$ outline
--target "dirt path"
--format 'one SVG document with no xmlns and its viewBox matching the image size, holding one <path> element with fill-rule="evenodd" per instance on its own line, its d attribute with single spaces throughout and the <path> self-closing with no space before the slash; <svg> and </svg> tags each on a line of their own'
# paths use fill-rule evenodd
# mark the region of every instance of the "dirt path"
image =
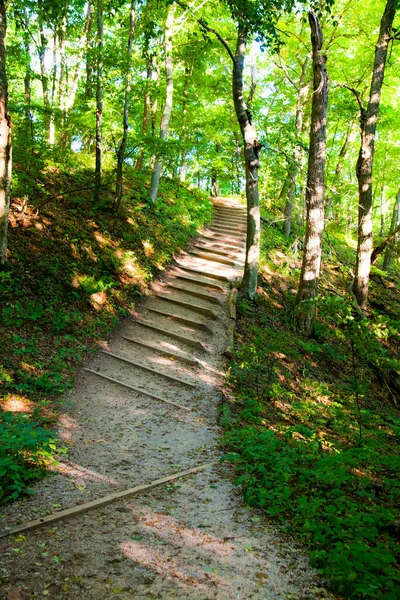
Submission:
<svg viewBox="0 0 400 600">
<path fill-rule="evenodd" d="M 60 435 L 70 447 L 68 459 L 60 462 L 57 473 L 35 487 L 37 494 L 1 509 L 1 530 L 145 483 L 220 459 L 217 417 L 224 372 L 223 351 L 226 345 L 228 320 L 226 300 L 231 281 L 241 273 L 244 255 L 245 216 L 242 205 L 222 200 L 215 204 L 215 221 L 170 268 L 136 316 L 127 322 L 82 370 L 71 394 L 65 398 L 65 410 L 61 417 Z M 229 467 L 216 463 L 196 473 L 67 519 L 0 540 L 0 598 L 11 600 L 34 598 L 106 600 L 111 598 L 268 599 L 328 598 L 301 552 L 269 529 L 259 513 L 244 508 L 233 486 Z"/>
</svg>

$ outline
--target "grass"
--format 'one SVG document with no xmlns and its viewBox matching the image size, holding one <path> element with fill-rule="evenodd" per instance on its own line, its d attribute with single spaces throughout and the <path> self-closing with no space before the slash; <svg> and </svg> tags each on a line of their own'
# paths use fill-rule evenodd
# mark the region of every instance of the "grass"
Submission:
<svg viewBox="0 0 400 600">
<path fill-rule="evenodd" d="M 393 600 L 399 599 L 400 517 L 400 420 L 396 382 L 399 370 L 400 322 L 396 314 L 399 298 L 395 278 L 376 270 L 372 276 L 369 318 L 363 323 L 356 319 L 346 291 L 351 280 L 350 265 L 354 253 L 335 230 L 325 240 L 324 269 L 321 277 L 316 336 L 307 341 L 296 335 L 293 313 L 301 257 L 276 229 L 269 227 L 264 236 L 259 293 L 255 304 L 240 301 L 236 349 L 227 379 L 235 397 L 224 409 L 225 438 L 229 459 L 235 463 L 238 474 L 237 484 L 241 485 L 247 502 L 262 509 L 288 532 L 296 533 L 309 548 L 312 563 L 336 592 L 350 598 L 378 598 Z"/>
<path fill-rule="evenodd" d="M 0 425 L 0 435 L 5 449 L 7 433 L 19 427 L 21 444 L 13 452 L 9 449 L 0 454 L 0 503 L 18 497 L 32 478 L 43 476 L 43 470 L 55 449 L 55 440 L 49 431 L 57 419 L 57 411 L 65 391 L 73 385 L 75 371 L 88 352 L 97 349 L 97 343 L 116 326 L 120 318 L 130 314 L 155 277 L 161 273 L 175 252 L 183 248 L 195 233 L 211 216 L 211 203 L 203 193 L 189 190 L 176 181 L 167 179 L 162 181 L 158 200 L 154 206 L 147 203 L 148 174 L 129 171 L 126 176 L 124 201 L 119 213 L 113 214 L 110 210 L 112 196 L 106 187 L 99 206 L 93 206 L 93 175 L 91 171 L 44 166 L 33 181 L 24 180 L 16 164 L 9 238 L 9 270 L 0 273 L 1 317 L 0 342 L 0 380 L 2 387 Z M 14 467 L 21 475 L 13 484 L 9 477 Z M 105 173 L 105 179 L 111 179 L 111 173 Z M 62 193 L 71 190 L 82 190 L 72 193 Z"/>
</svg>

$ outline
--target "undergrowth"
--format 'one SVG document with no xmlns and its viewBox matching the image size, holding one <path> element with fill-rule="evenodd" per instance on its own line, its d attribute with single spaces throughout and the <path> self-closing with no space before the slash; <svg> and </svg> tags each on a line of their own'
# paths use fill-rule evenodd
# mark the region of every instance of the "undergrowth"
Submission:
<svg viewBox="0 0 400 600">
<path fill-rule="evenodd" d="M 88 351 L 96 349 L 96 343 L 116 326 L 120 318 L 129 315 L 155 276 L 163 270 L 175 252 L 183 248 L 195 233 L 211 216 L 211 205 L 205 194 L 187 189 L 175 180 L 164 179 L 161 183 L 159 196 L 154 206 L 147 202 L 149 174 L 127 171 L 123 204 L 115 215 L 110 209 L 113 198 L 110 186 L 105 186 L 101 201 L 96 207 L 93 203 L 93 173 L 87 170 L 57 165 L 47 167 L 43 165 L 41 171 L 29 173 L 16 164 L 15 171 L 9 237 L 9 269 L 0 273 L 0 320 L 0 381 L 2 388 L 0 403 L 0 503 L 15 498 L 26 489 L 32 479 L 43 475 L 45 467 L 56 448 L 50 431 L 64 392 L 72 386 L 75 371 Z M 104 179 L 112 182 L 112 173 L 105 172 Z"/>
<path fill-rule="evenodd" d="M 288 532 L 295 533 L 309 546 L 312 563 L 337 592 L 349 598 L 381 598 L 395 600 L 399 598 L 400 507 L 400 416 L 396 406 L 400 400 L 391 387 L 391 377 L 399 376 L 400 364 L 398 356 L 400 325 L 395 309 L 399 294 L 393 281 L 386 273 L 373 278 L 371 289 L 371 313 L 365 323 L 357 320 L 345 291 L 349 282 L 344 243 L 332 233 L 326 250 L 318 306 L 318 323 L 314 339 L 306 340 L 297 335 L 292 317 L 301 255 L 275 230 L 269 227 L 265 235 L 259 294 L 255 305 L 244 301 L 239 302 L 239 319 L 236 348 L 228 378 L 235 399 L 224 409 L 225 437 L 229 459 L 235 463 L 238 473 L 237 484 L 242 486 L 247 503 L 262 509 Z"/>
</svg>

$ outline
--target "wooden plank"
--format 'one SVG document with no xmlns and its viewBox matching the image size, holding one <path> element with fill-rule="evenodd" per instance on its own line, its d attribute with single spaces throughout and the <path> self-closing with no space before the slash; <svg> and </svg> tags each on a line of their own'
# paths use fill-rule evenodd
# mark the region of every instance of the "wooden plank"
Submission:
<svg viewBox="0 0 400 600">
<path fill-rule="evenodd" d="M 230 252 L 227 250 L 222 250 L 218 244 L 209 244 L 207 245 L 203 244 L 197 243 L 192 246 L 204 252 L 210 253 L 234 259 L 239 259 L 242 252 Z"/>
<path fill-rule="evenodd" d="M 181 274 L 176 274 L 176 278 L 191 282 L 191 283 L 201 285 L 224 293 L 227 291 L 223 287 L 213 282 L 191 277 Z"/>
<path fill-rule="evenodd" d="M 238 293 L 238 289 L 237 287 L 233 287 L 228 296 L 228 302 L 227 300 L 228 308 L 228 313 L 229 317 L 236 320 L 236 306 Z"/>
<path fill-rule="evenodd" d="M 150 367 L 123 357 L 106 350 L 102 350 L 101 352 L 106 355 L 118 360 L 122 361 L 133 366 L 137 367 L 152 373 L 158 376 L 162 376 L 180 384 L 186 385 L 194 388 L 197 386 L 190 382 L 185 381 L 173 376 L 154 369 Z"/>
<path fill-rule="evenodd" d="M 195 340 L 174 332 L 169 331 L 162 328 L 154 324 L 141 319 L 136 319 L 135 323 L 153 330 L 166 336 L 168 336 L 200 350 L 203 352 L 207 353 L 211 352 L 198 340 Z"/>
<path fill-rule="evenodd" d="M 219 299 L 211 295 L 195 290 L 190 290 L 187 288 L 175 284 L 167 283 L 165 285 L 172 289 L 179 291 L 198 298 L 203 299 L 210 302 L 214 304 L 220 305 L 221 303 Z"/>
<path fill-rule="evenodd" d="M 177 263 L 180 269 L 193 273 L 200 275 L 204 275 L 205 277 L 217 279 L 217 280 L 227 282 L 229 283 L 232 280 L 228 276 L 217 273 L 206 272 L 195 269 L 188 267 L 186 267 L 178 263 Z"/>
<path fill-rule="evenodd" d="M 201 314 L 216 321 L 218 315 L 213 311 L 211 309 L 177 299 L 170 296 L 166 294 L 157 293 L 156 297 L 161 299 L 178 305 L 193 311 L 199 314 Z"/>
<path fill-rule="evenodd" d="M 207 333 L 211 334 L 213 333 L 206 324 L 199 321 L 195 321 L 194 319 L 190 319 L 183 317 L 179 315 L 171 314 L 159 309 L 149 307 L 148 310 L 155 313 L 165 317 L 192 328 L 197 330 L 204 331 Z"/>
<path fill-rule="evenodd" d="M 215 255 L 214 256 L 211 252 L 213 251 L 209 251 L 210 253 L 211 254 L 207 254 L 207 252 L 197 251 L 189 251 L 189 254 L 194 256 L 219 263 L 230 266 L 238 266 L 237 262 L 221 256 Z"/>
<path fill-rule="evenodd" d="M 93 370 L 86 368 L 84 370 L 88 372 L 96 375 L 99 377 L 126 388 L 134 392 L 151 397 L 153 399 L 169 404 L 173 406 L 187 411 L 191 411 L 191 408 L 184 406 L 164 398 L 147 391 L 135 387 L 125 383 Z"/>
<path fill-rule="evenodd" d="M 215 465 L 219 461 L 212 462 L 203 464 L 196 467 L 172 474 L 162 478 L 157 479 L 147 484 L 140 485 L 118 492 L 113 493 L 80 505 L 69 508 L 11 528 L 0 531 L 0 538 L 2 538 L 17 534 L 34 530 L 44 526 L 82 514 L 94 509 L 106 506 L 116 501 L 121 500 L 171 481 L 183 477 L 202 471 Z"/>
<path fill-rule="evenodd" d="M 226 247 L 234 248 L 240 250 L 244 248 L 244 243 L 236 239 L 229 239 L 225 236 L 220 235 L 210 232 L 209 231 L 207 235 L 203 233 L 200 239 L 204 239 L 208 241 L 212 241 L 221 244 Z"/>
<path fill-rule="evenodd" d="M 175 352 L 154 345 L 148 342 L 145 342 L 134 337 L 122 336 L 123 339 L 131 343 L 137 344 L 168 357 L 172 357 L 177 360 L 180 360 L 190 365 L 198 367 L 202 366 L 200 361 L 195 358 L 188 355 Z"/>
</svg>

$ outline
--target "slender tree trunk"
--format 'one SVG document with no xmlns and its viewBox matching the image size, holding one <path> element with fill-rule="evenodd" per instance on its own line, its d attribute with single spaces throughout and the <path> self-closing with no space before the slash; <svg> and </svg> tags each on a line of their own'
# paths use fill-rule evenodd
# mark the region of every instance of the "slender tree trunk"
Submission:
<svg viewBox="0 0 400 600">
<path fill-rule="evenodd" d="M 44 11 L 43 0 L 38 0 L 38 21 L 40 33 L 40 44 L 38 48 L 39 59 L 41 78 L 44 113 L 44 126 L 45 138 L 48 139 L 49 123 L 49 97 L 48 76 L 45 61 L 45 54 L 47 46 L 47 41 L 44 30 L 44 24 L 43 17 Z"/>
<path fill-rule="evenodd" d="M 128 136 L 129 116 L 129 107 L 131 84 L 132 53 L 135 25 L 135 14 L 136 0 L 131 0 L 130 13 L 129 35 L 127 47 L 127 59 L 125 81 L 124 108 L 123 109 L 123 134 L 120 146 L 118 150 L 117 157 L 116 186 L 116 196 L 114 202 L 114 209 L 118 210 L 122 199 L 123 183 L 123 164 L 125 157 Z"/>
<path fill-rule="evenodd" d="M 91 15 L 87 22 L 88 26 L 86 33 L 86 42 L 85 46 L 86 54 L 85 59 L 86 71 L 85 94 L 86 99 L 88 100 L 92 98 L 93 92 L 93 68 L 92 64 L 93 60 L 92 53 L 92 29 L 94 18 L 94 0 L 89 0 L 88 5 L 88 14 Z"/>
<path fill-rule="evenodd" d="M 399 189 L 394 203 L 390 229 L 388 238 L 385 239 L 373 252 L 371 256 L 371 264 L 375 264 L 378 257 L 385 250 L 383 265 L 383 270 L 388 271 L 392 260 L 394 247 L 398 241 L 399 237 L 398 233 L 400 225 L 400 189 Z"/>
<path fill-rule="evenodd" d="M 183 90 L 182 113 L 182 121 L 181 140 L 184 144 L 185 141 L 186 129 L 187 107 L 188 97 L 189 81 L 191 70 L 189 66 L 185 66 L 184 86 Z M 186 179 L 186 172 L 187 168 L 186 161 L 186 153 L 184 148 L 181 155 L 180 176 L 180 181 L 183 183 Z"/>
<path fill-rule="evenodd" d="M 160 137 L 162 141 L 168 137 L 168 127 L 172 111 L 173 93 L 173 75 L 172 52 L 172 44 L 173 28 L 175 8 L 175 3 L 169 6 L 165 27 L 165 47 L 166 87 L 166 101 L 160 129 Z M 149 197 L 152 202 L 155 202 L 158 192 L 159 184 L 162 168 L 162 159 L 158 158 L 154 166 L 149 193 Z"/>
<path fill-rule="evenodd" d="M 94 7 L 93 0 L 90 0 L 87 5 L 87 11 L 83 31 L 79 42 L 78 49 L 77 62 L 73 73 L 71 86 L 67 95 L 66 90 L 66 85 L 63 86 L 64 94 L 64 102 L 62 102 L 63 120 L 63 127 L 60 138 L 60 143 L 62 147 L 66 147 L 69 145 L 71 136 L 69 131 L 71 115 L 75 102 L 79 83 L 82 73 L 82 63 L 85 50 L 88 54 L 89 48 L 89 39 L 88 34 L 91 28 L 94 12 Z"/>
<path fill-rule="evenodd" d="M 157 93 L 153 93 L 153 99 L 151 103 L 151 133 L 153 138 L 156 138 L 157 120 L 158 104 L 158 100 Z M 160 79 L 160 68 L 159 59 L 156 53 L 154 56 L 154 67 L 152 73 L 152 92 L 158 88 Z M 150 158 L 150 169 L 154 169 L 154 167 L 156 160 L 156 156 L 153 154 Z M 163 42 L 160 40 L 160 44 Z"/>
<path fill-rule="evenodd" d="M 315 300 L 318 293 L 318 280 L 320 272 L 322 246 L 321 242 L 324 225 L 324 173 L 326 150 L 326 127 L 329 81 L 326 66 L 326 57 L 321 54 L 321 49 L 323 41 L 321 28 L 316 17 L 311 11 L 308 16 L 311 30 L 311 39 L 313 51 L 313 91 L 310 136 L 310 143 L 306 195 L 306 231 L 302 267 L 296 303 L 296 316 L 298 330 L 307 337 L 312 334 L 314 327 L 316 308 Z"/>
<path fill-rule="evenodd" d="M 302 64 L 301 69 L 301 73 L 297 90 L 296 119 L 295 123 L 296 133 L 296 142 L 293 154 L 293 159 L 289 167 L 288 174 L 280 194 L 280 199 L 286 200 L 284 212 L 284 233 L 287 238 L 290 234 L 292 222 L 293 205 L 296 189 L 296 184 L 301 158 L 301 149 L 300 142 L 303 131 L 304 112 L 307 100 L 310 84 L 306 80 L 308 67 L 310 59 L 310 55 L 308 55 Z"/>
<path fill-rule="evenodd" d="M 6 71 L 6 32 L 7 28 L 5 0 L 0 0 L 0 268 L 4 268 L 6 263 L 7 249 L 8 215 L 9 211 L 10 197 L 11 161 L 11 121 L 7 111 L 8 97 L 8 87 Z"/>
<path fill-rule="evenodd" d="M 25 17 L 26 19 L 24 23 L 24 46 L 27 57 L 27 64 L 25 72 L 24 81 L 25 112 L 26 130 L 31 139 L 32 145 L 34 141 L 33 118 L 32 120 L 31 105 L 32 77 L 31 60 L 30 40 L 29 29 L 29 16 L 26 10 Z"/>
<path fill-rule="evenodd" d="M 375 135 L 388 48 L 394 18 L 396 10 L 397 0 L 387 0 L 385 10 L 381 20 L 378 41 L 376 46 L 375 55 L 368 106 L 366 110 L 361 107 L 361 143 L 356 170 L 359 188 L 358 235 L 358 242 L 353 291 L 360 309 L 366 311 L 371 260 L 372 242 L 372 175 Z"/>
<path fill-rule="evenodd" d="M 255 127 L 252 122 L 250 113 L 247 109 L 243 94 L 243 73 L 248 33 L 245 27 L 239 22 L 236 50 L 233 59 L 232 89 L 234 105 L 243 140 L 246 172 L 247 227 L 246 256 L 244 274 L 241 287 L 241 292 L 243 296 L 251 300 L 255 298 L 257 287 L 260 240 L 260 216 L 258 186 L 258 178 L 259 160 L 258 155 L 260 150 Z"/>
<path fill-rule="evenodd" d="M 97 32 L 98 36 L 97 59 L 97 72 L 96 95 L 96 153 L 95 176 L 95 186 L 94 201 L 98 202 L 100 198 L 101 181 L 102 173 L 102 130 L 103 108 L 103 9 L 102 0 L 97 0 Z"/>
<path fill-rule="evenodd" d="M 329 196 L 326 200 L 325 206 L 325 210 L 326 214 L 330 213 L 334 215 L 334 209 L 335 199 L 337 195 L 337 186 L 340 179 L 345 157 L 346 157 L 350 144 L 355 138 L 355 131 L 354 127 L 356 122 L 352 120 L 349 124 L 346 133 L 345 139 L 341 148 L 338 158 L 334 174 L 330 185 Z"/>
<path fill-rule="evenodd" d="M 54 32 L 53 41 L 52 71 L 51 86 L 51 90 L 49 110 L 49 134 L 48 141 L 49 145 L 55 145 L 55 113 L 56 94 L 57 74 L 57 46 L 58 40 L 56 31 Z"/>
<path fill-rule="evenodd" d="M 151 107 L 151 90 L 153 75 L 153 55 L 149 54 L 146 58 L 146 79 L 144 99 L 144 104 L 142 126 L 142 133 L 144 137 L 148 133 L 149 119 Z M 138 158 L 136 162 L 135 169 L 142 170 L 143 166 L 144 154 L 144 149 L 145 148 L 141 147 L 140 152 Z"/>
</svg>

